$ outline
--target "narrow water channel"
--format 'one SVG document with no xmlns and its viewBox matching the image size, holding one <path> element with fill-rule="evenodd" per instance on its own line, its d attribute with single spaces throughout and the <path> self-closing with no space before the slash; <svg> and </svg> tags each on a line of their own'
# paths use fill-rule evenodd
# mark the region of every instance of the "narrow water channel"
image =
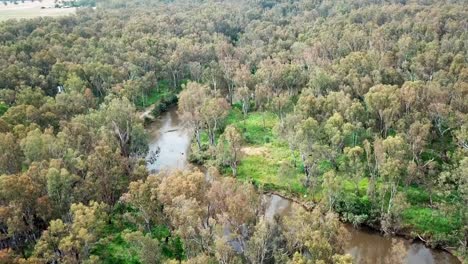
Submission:
<svg viewBox="0 0 468 264">
<path fill-rule="evenodd" d="M 404 263 L 413 264 L 437 264 L 441 263 L 454 264 L 460 264 L 459 260 L 452 255 L 443 251 L 430 249 L 421 243 L 411 243 L 410 241 L 400 238 L 390 238 L 382 236 L 374 231 L 368 230 L 356 229 L 347 224 L 346 226 L 350 234 L 350 238 L 346 244 L 345 251 L 354 257 L 355 263 L 364 264 L 380 264 L 395 263 L 395 254 L 399 254 Z M 187 156 L 192 135 L 191 131 L 183 128 L 182 123 L 178 116 L 175 107 L 169 111 L 165 113 L 148 127 L 150 138 L 149 145 L 150 153 L 159 150 L 159 156 L 156 161 L 147 164 L 148 169 L 153 172 L 157 172 L 162 170 L 185 169 L 189 167 Z M 265 216 L 270 219 L 277 215 L 286 215 L 292 210 L 303 210 L 301 207 L 277 195 L 265 195 L 264 200 L 266 204 Z"/>
<path fill-rule="evenodd" d="M 184 169 L 188 167 L 187 154 L 190 146 L 191 136 L 191 131 L 183 127 L 177 113 L 176 108 L 171 108 L 171 110 L 163 114 L 148 127 L 148 133 L 150 134 L 149 147 L 149 155 L 159 151 L 159 155 L 155 162 L 148 162 L 147 165 L 149 171 L 156 172 L 163 170 Z M 149 160 L 150 156 L 146 159 Z"/>
</svg>

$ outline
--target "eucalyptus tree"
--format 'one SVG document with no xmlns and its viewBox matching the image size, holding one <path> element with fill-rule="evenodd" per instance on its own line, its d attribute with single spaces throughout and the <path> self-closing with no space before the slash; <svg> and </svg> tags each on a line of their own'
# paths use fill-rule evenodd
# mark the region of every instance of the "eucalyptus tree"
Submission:
<svg viewBox="0 0 468 264">
<path fill-rule="evenodd" d="M 230 107 L 228 103 L 224 98 L 214 97 L 209 96 L 204 102 L 201 107 L 200 111 L 201 119 L 203 123 L 203 126 L 206 130 L 208 134 L 209 140 L 211 146 L 215 146 L 216 142 L 216 133 L 219 131 L 222 120 L 228 115 L 228 111 Z"/>
<path fill-rule="evenodd" d="M 219 141 L 217 148 L 217 155 L 220 159 L 221 163 L 229 165 L 235 177 L 237 174 L 237 169 L 241 159 L 242 155 L 241 148 L 243 139 L 239 131 L 233 126 L 229 125 L 225 130 Z"/>
<path fill-rule="evenodd" d="M 194 82 L 188 82 L 184 89 L 179 96 L 178 106 L 178 110 L 184 123 L 188 126 L 194 130 L 196 141 L 199 149 L 201 149 L 201 132 L 203 128 L 203 119 L 201 111 L 205 101 L 208 97 L 209 89 L 206 85 L 202 85 Z"/>
</svg>

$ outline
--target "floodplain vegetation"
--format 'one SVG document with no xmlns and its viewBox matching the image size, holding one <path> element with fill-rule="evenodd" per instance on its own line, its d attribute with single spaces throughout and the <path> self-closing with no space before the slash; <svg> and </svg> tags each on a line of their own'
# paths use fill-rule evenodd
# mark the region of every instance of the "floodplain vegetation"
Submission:
<svg viewBox="0 0 468 264">
<path fill-rule="evenodd" d="M 73 16 L 0 22 L 0 263 L 352 263 L 353 259 L 342 250 L 347 234 L 340 222 L 370 226 L 387 234 L 403 234 L 424 239 L 429 246 L 448 248 L 462 259 L 468 255 L 468 86 L 467 43 L 468 7 L 464 0 L 361 0 L 337 1 L 333 0 L 151 1 L 102 0 L 95 9 L 81 9 Z M 206 166 L 210 178 L 197 169 L 149 174 L 145 160 L 148 150 L 148 136 L 139 114 L 150 106 L 156 116 L 175 102 L 185 126 L 195 132 L 189 161 Z M 261 192 L 277 192 L 312 206 L 312 211 L 294 210 L 288 215 L 267 220 L 263 215 Z M 388 263 L 399 263 L 403 259 L 392 259 Z"/>
</svg>

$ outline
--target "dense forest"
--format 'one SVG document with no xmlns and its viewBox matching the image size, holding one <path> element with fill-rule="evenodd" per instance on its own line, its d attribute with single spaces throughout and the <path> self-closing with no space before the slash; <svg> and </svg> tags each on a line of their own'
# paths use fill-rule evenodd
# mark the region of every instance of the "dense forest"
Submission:
<svg viewBox="0 0 468 264">
<path fill-rule="evenodd" d="M 448 249 L 463 260 L 468 256 L 468 6 L 465 0 L 235 0 L 211 1 L 103 0 L 97 2 L 97 9 L 83 8 L 72 16 L 0 22 L 0 263 L 352 263 L 353 259 L 342 250 L 347 232 L 340 223 L 371 227 L 388 235 L 401 234 L 422 239 L 430 246 Z M 142 112 L 149 108 L 155 117 L 175 103 L 186 128 L 194 131 L 189 160 L 206 168 L 208 172 L 197 170 L 152 172 L 147 170 L 148 134 L 145 128 L 152 118 L 140 118 Z M 261 192 L 273 192 L 297 200 L 310 210 L 296 210 L 287 216 L 267 221 L 263 216 Z M 396 254 L 389 264 L 404 261 Z"/>
</svg>

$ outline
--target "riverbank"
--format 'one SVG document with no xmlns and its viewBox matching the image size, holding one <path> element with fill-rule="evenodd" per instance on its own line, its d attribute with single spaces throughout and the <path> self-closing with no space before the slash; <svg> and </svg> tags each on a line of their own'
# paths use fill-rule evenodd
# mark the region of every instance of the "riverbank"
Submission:
<svg viewBox="0 0 468 264">
<path fill-rule="evenodd" d="M 162 158 L 156 163 L 147 165 L 150 171 L 158 171 L 170 168 L 185 169 L 191 164 L 186 161 L 193 135 L 191 131 L 183 128 L 179 119 L 175 108 L 171 108 L 169 111 L 163 114 L 153 123 L 148 127 L 150 134 L 150 151 L 160 148 Z M 351 241 L 347 248 L 347 252 L 354 255 L 356 259 L 363 260 L 358 263 L 378 263 L 379 259 L 392 254 L 391 250 L 393 247 L 392 237 L 384 237 L 375 227 L 372 231 L 359 228 L 352 232 Z M 454 256 L 439 250 L 431 250 L 427 247 L 423 246 L 419 243 L 411 243 L 414 241 L 406 240 L 402 235 L 396 240 L 401 244 L 403 244 L 411 263 L 461 263 Z M 315 205 L 308 195 L 305 199 L 302 193 L 293 195 L 282 189 L 276 190 L 268 189 L 268 185 L 260 185 L 254 182 L 257 187 L 263 190 L 265 194 L 275 195 L 283 200 L 287 200 L 289 205 L 293 203 L 307 210 L 312 210 Z M 250 142 L 262 142 L 260 136 L 250 130 Z M 246 150 L 252 155 L 264 155 L 266 154 L 258 149 L 251 148 Z M 374 252 L 368 249 L 375 247 L 377 244 L 379 251 Z M 248 180 L 252 181 L 252 178 L 243 177 L 239 180 Z M 266 164 L 258 164 L 258 169 L 261 169 Z M 204 144 L 207 144 L 207 140 L 204 135 Z M 269 131 L 269 135 L 273 135 L 273 131 Z M 233 120 L 232 114 L 228 119 Z M 249 125 L 249 120 L 245 123 Z M 284 208 L 284 202 L 281 203 Z"/>
<path fill-rule="evenodd" d="M 410 230 L 405 231 L 401 231 L 395 232 L 389 235 L 385 235 L 379 226 L 362 224 L 358 226 L 355 226 L 348 222 L 343 222 L 347 227 L 348 231 L 352 229 L 371 234 L 374 234 L 386 239 L 397 238 L 403 239 L 410 243 L 422 244 L 426 247 L 439 252 L 445 252 L 451 256 L 455 259 L 460 263 L 463 263 L 464 260 L 459 256 L 455 250 L 445 247 L 434 247 L 420 236 L 415 236 L 411 234 Z M 275 195 L 287 200 L 292 203 L 296 204 L 303 208 L 304 210 L 311 211 L 315 208 L 316 204 L 309 201 L 305 201 L 298 198 L 292 197 L 282 193 L 273 191 L 264 191 L 263 194 L 266 195 Z M 453 259 L 451 263 L 455 263 Z"/>
<path fill-rule="evenodd" d="M 251 182 L 260 189 L 296 200 L 309 206 L 322 200 L 324 188 L 320 183 L 312 190 L 304 186 L 304 173 L 300 160 L 294 159 L 288 145 L 278 135 L 276 128 L 279 120 L 273 113 L 250 112 L 245 120 L 239 108 L 234 107 L 227 118 L 224 125 L 234 125 L 243 135 L 244 143 L 242 149 L 243 155 L 238 166 L 238 173 L 237 177 L 239 180 Z M 463 224 L 457 214 L 447 213 L 436 207 L 430 205 L 429 194 L 421 188 L 411 185 L 400 187 L 400 192 L 404 193 L 407 204 L 400 214 L 400 222 L 389 230 L 399 237 L 422 240 L 427 246 L 455 253 L 453 245 L 457 243 L 457 238 L 460 234 L 452 232 L 460 229 Z M 358 185 L 357 193 L 353 182 L 345 179 L 340 182 L 336 194 L 335 209 L 342 217 L 343 221 L 351 223 L 356 226 L 367 226 L 378 232 L 382 232 L 379 219 L 372 215 L 372 200 L 367 195 L 369 184 L 369 177 L 362 177 Z M 203 151 L 198 154 L 197 149 L 193 144 L 191 160 L 200 163 L 209 162 L 210 157 Z M 319 164 L 319 175 L 328 171 L 333 167 L 330 162 L 324 161 Z M 206 135 L 202 135 L 203 149 L 209 149 L 209 143 Z M 231 174 L 230 168 L 226 167 L 222 169 L 222 173 L 227 175 Z M 437 201 L 445 198 L 433 194 L 433 199 Z M 317 179 L 319 183 L 323 180 Z"/>
</svg>

